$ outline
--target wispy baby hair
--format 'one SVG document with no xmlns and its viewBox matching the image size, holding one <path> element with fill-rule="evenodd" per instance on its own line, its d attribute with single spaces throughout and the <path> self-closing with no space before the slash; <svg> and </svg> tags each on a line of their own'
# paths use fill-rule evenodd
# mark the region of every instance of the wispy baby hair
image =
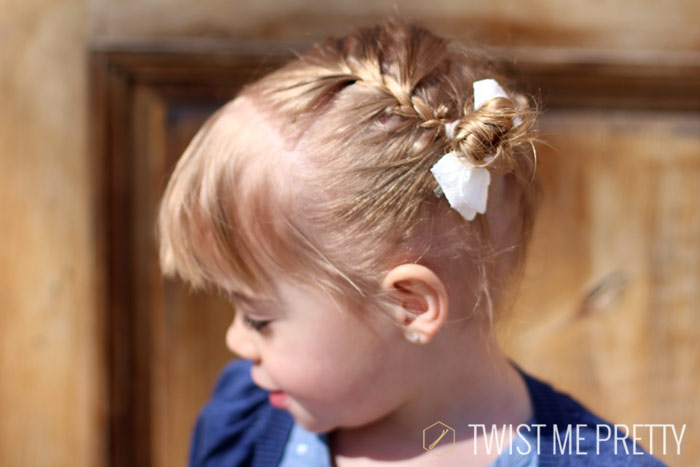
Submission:
<svg viewBox="0 0 700 467">
<path fill-rule="evenodd" d="M 238 96 L 209 119 L 180 159 L 169 183 L 159 213 L 160 258 L 165 273 L 180 275 L 194 285 L 214 284 L 225 290 L 244 290 L 253 294 L 271 293 L 273 278 L 280 274 L 345 295 L 376 296 L 382 274 L 399 261 L 421 262 L 478 296 L 503 289 L 519 269 L 536 210 L 535 158 L 532 147 L 534 112 L 525 98 L 507 89 L 507 96 L 490 99 L 474 112 L 472 82 L 497 76 L 481 56 L 411 24 L 392 20 L 374 27 L 358 29 L 342 38 L 328 40 L 242 90 Z M 468 222 L 435 195 L 437 184 L 429 169 L 447 151 L 456 151 L 466 164 L 487 167 L 495 180 L 487 212 Z M 452 131 L 446 132 L 446 124 L 456 122 Z"/>
</svg>

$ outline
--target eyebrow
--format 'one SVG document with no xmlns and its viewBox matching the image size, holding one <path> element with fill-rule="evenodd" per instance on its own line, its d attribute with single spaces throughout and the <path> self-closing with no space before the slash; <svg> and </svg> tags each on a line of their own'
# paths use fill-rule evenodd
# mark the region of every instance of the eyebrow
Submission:
<svg viewBox="0 0 700 467">
<path fill-rule="evenodd" d="M 238 301 L 248 303 L 261 303 L 272 302 L 273 300 L 269 298 L 260 296 L 255 296 L 236 290 L 225 290 L 224 292 L 227 298 L 232 301 Z"/>
<path fill-rule="evenodd" d="M 235 290 L 226 290 L 225 293 L 228 298 L 234 300 L 238 300 L 242 301 L 251 302 L 256 301 L 256 299 L 249 295 L 239 291 Z"/>
</svg>

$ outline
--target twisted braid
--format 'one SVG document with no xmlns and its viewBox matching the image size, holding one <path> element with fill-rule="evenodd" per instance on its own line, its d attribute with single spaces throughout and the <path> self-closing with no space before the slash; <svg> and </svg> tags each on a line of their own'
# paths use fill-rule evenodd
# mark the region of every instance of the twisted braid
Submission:
<svg viewBox="0 0 700 467">
<path fill-rule="evenodd" d="M 464 281 L 464 290 L 501 290 L 526 245 L 537 208 L 536 186 L 531 175 L 534 155 L 524 143 L 531 141 L 534 113 L 523 98 L 509 91 L 508 98 L 493 98 L 474 112 L 472 82 L 491 77 L 505 83 L 480 57 L 414 25 L 390 21 L 371 28 L 362 28 L 340 39 L 331 39 L 246 87 L 232 103 L 217 114 L 178 165 L 167 206 L 161 217 L 161 232 L 226 232 L 213 238 L 216 261 L 201 267 L 211 257 L 208 236 L 205 250 L 198 253 L 182 234 L 167 236 L 164 257 L 191 276 L 208 280 L 212 277 L 237 278 L 254 289 L 267 280 L 266 271 L 293 272 L 333 291 L 379 293 L 376 279 L 399 253 L 413 260 L 443 265 Z M 489 211 L 468 223 L 441 198 L 433 196 L 438 184 L 429 170 L 449 149 L 462 155 L 465 162 L 503 172 L 497 196 L 489 197 Z M 270 143 L 259 139 L 261 125 L 264 134 L 272 135 Z M 245 249 L 262 241 L 263 247 L 249 252 Z M 246 277 L 250 272 L 258 277 L 253 282 Z M 205 185 L 209 197 L 200 198 Z M 455 130 L 449 136 L 445 125 Z M 501 227 L 494 231 L 492 220 Z"/>
<path fill-rule="evenodd" d="M 425 84 L 432 81 L 434 85 L 448 68 L 447 55 L 447 40 L 431 35 L 419 28 L 409 26 L 408 30 L 404 28 L 395 30 L 393 36 L 387 30 L 378 27 L 365 32 L 366 35 L 379 34 L 379 41 L 389 46 L 369 50 L 363 37 L 350 36 L 340 40 L 329 40 L 312 50 L 307 60 L 315 65 L 319 82 L 334 82 L 341 81 L 348 85 L 365 86 L 373 88 L 380 94 L 393 99 L 394 104 L 387 109 L 391 114 L 417 121 L 420 128 L 433 128 L 445 125 L 450 107 L 441 102 L 433 108 L 429 103 L 425 89 Z M 401 69 L 403 63 L 430 63 L 422 67 L 414 67 L 408 70 Z M 405 39 L 416 35 L 421 36 L 413 42 Z M 405 46 L 412 43 L 420 44 L 414 48 Z"/>
<path fill-rule="evenodd" d="M 367 30 L 363 32 L 367 37 L 350 36 L 340 40 L 330 40 L 314 48 L 305 59 L 315 67 L 316 83 L 323 83 L 336 92 L 346 86 L 370 87 L 387 99 L 385 113 L 416 121 L 418 128 L 429 129 L 443 128 L 448 150 L 460 152 L 466 163 L 476 166 L 492 166 L 506 172 L 517 171 L 522 162 L 506 156 L 517 156 L 521 145 L 532 146 L 532 125 L 536 114 L 525 97 L 514 93 L 508 98 L 495 98 L 487 102 L 478 110 L 474 112 L 469 80 L 463 79 L 462 89 L 454 89 L 445 96 L 444 89 L 456 88 L 450 73 L 456 69 L 467 77 L 474 72 L 452 63 L 446 40 L 432 35 L 421 37 L 416 41 L 421 47 L 398 47 L 412 43 L 401 36 L 421 35 L 426 31 L 410 26 L 397 31 L 394 38 L 387 34 L 387 29 Z M 369 48 L 367 38 L 376 33 L 384 47 Z M 422 67 L 415 66 L 407 69 L 397 69 L 397 63 L 423 63 Z M 454 124 L 453 135 L 447 135 L 446 124 Z M 434 96 L 436 89 L 442 92 L 442 101 Z M 514 125 L 513 121 L 521 121 L 520 125 Z M 528 164 L 533 171 L 534 164 Z M 483 162 L 489 156 L 489 162 Z"/>
</svg>

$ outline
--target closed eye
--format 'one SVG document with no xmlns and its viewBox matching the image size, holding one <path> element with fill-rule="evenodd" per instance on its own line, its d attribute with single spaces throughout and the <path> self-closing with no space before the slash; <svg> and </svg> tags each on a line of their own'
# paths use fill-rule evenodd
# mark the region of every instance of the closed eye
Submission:
<svg viewBox="0 0 700 467">
<path fill-rule="evenodd" d="M 245 315 L 243 315 L 243 324 L 254 330 L 258 331 L 262 331 L 270 322 L 270 320 L 256 320 L 252 319 Z"/>
</svg>

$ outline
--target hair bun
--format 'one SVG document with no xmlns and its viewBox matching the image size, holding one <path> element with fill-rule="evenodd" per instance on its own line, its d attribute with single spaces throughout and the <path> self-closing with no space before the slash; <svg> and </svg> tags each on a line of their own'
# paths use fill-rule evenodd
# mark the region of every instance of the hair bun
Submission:
<svg viewBox="0 0 700 467">
<path fill-rule="evenodd" d="M 506 172 L 516 170 L 522 161 L 514 160 L 523 154 L 516 150 L 518 146 L 531 143 L 531 128 L 533 124 L 535 112 L 529 108 L 528 101 L 524 96 L 517 95 L 513 98 L 495 97 L 488 100 L 476 111 L 467 111 L 462 119 L 458 120 L 453 130 L 453 136 L 450 142 L 451 149 L 459 152 L 471 163 L 475 165 L 492 165 Z"/>
</svg>

